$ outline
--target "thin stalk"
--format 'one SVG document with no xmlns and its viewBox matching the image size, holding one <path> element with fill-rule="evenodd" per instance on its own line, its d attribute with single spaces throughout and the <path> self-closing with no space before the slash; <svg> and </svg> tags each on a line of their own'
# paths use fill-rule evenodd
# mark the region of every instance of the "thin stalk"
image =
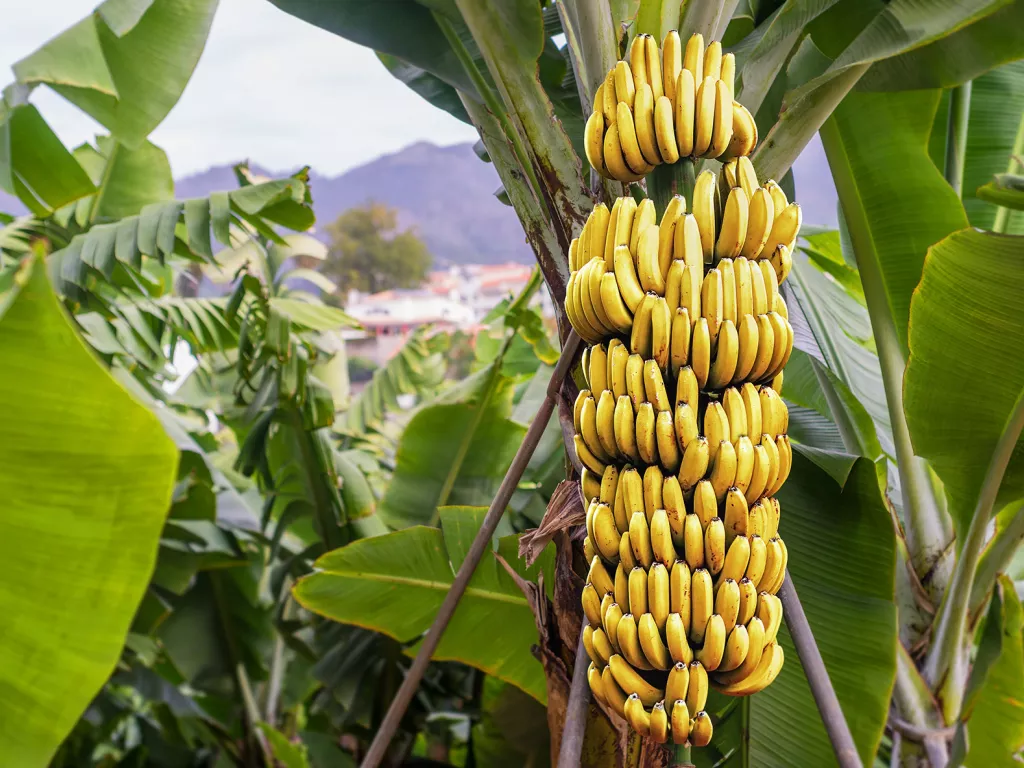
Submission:
<svg viewBox="0 0 1024 768">
<path fill-rule="evenodd" d="M 508 113 L 493 89 L 483 76 L 469 52 L 451 23 L 444 15 L 435 11 L 433 17 L 451 46 L 453 51 L 467 73 L 487 107 L 498 121 L 524 174 L 528 179 L 534 195 L 539 199 L 543 199 L 543 192 L 534 170 L 533 164 L 524 144 L 521 134 L 511 122 Z"/>
<path fill-rule="evenodd" d="M 110 180 L 115 165 L 115 161 L 121 145 L 120 142 L 115 140 L 106 161 L 101 179 L 97 189 L 97 193 L 92 202 L 88 222 L 90 226 L 96 223 L 97 214 L 101 207 L 102 202 L 108 188 L 108 183 Z"/>
<path fill-rule="evenodd" d="M 430 628 L 424 637 L 416 656 L 361 764 L 361 768 L 377 768 L 384 757 L 387 749 L 419 685 L 447 627 L 481 559 L 490 546 L 492 537 L 517 486 L 543 434 L 552 414 L 562 384 L 576 357 L 581 340 L 575 332 L 571 332 L 563 348 L 548 384 L 546 396 L 531 424 L 486 514 L 482 524 Z"/>
<path fill-rule="evenodd" d="M 276 635 L 264 705 L 264 720 L 272 726 L 276 727 L 280 696 L 283 685 L 284 673 L 287 666 L 285 659 L 285 644 L 283 634 L 279 631 Z M 281 614 L 282 620 L 286 621 L 291 618 L 293 605 L 290 595 L 291 578 L 286 578 L 282 586 L 282 592 L 285 596 L 285 601 Z"/>
<path fill-rule="evenodd" d="M 562 732 L 558 763 L 558 768 L 578 768 L 581 764 L 581 758 L 589 709 L 590 691 L 587 679 L 587 669 L 590 661 L 583 642 L 582 630 L 577 647 L 569 698 L 564 715 L 564 727 Z"/>
<path fill-rule="evenodd" d="M 935 701 L 911 658 L 902 644 L 898 642 L 896 676 L 893 691 L 893 700 L 904 718 L 912 724 L 922 729 L 931 730 L 938 726 Z M 947 743 L 943 740 L 935 739 L 927 739 L 922 744 L 931 766 L 945 767 L 949 759 Z"/>
<path fill-rule="evenodd" d="M 863 768 L 858 752 L 822 658 L 791 578 L 788 571 L 778 595 L 783 604 L 785 620 L 830 741 L 841 768 Z"/>
<path fill-rule="evenodd" d="M 933 640 L 923 670 L 924 677 L 934 690 L 942 689 L 941 701 L 946 722 L 951 722 L 959 713 L 963 695 L 963 681 L 958 675 L 966 670 L 965 646 L 970 598 L 995 501 L 1013 451 L 1024 426 L 1024 390 L 1022 390 L 992 455 L 946 596 L 935 618 Z"/>
<path fill-rule="evenodd" d="M 1007 168 L 1008 173 L 1014 172 L 1017 164 L 1016 158 L 1024 154 L 1024 113 L 1022 113 L 1014 143 L 1010 153 L 1010 157 Z M 1004 233 L 1009 221 L 1010 209 L 1000 206 L 998 206 L 992 228 L 992 231 L 999 233 Z"/>
<path fill-rule="evenodd" d="M 962 196 L 962 191 L 970 112 L 972 81 L 966 82 L 950 90 L 945 153 L 945 178 L 958 196 Z"/>
<path fill-rule="evenodd" d="M 970 599 L 969 614 L 972 618 L 978 615 L 985 605 L 989 594 L 995 583 L 997 575 L 1005 570 L 1016 553 L 1024 537 L 1024 504 L 1021 504 L 1006 527 L 996 533 L 985 549 L 979 562 Z"/>
</svg>

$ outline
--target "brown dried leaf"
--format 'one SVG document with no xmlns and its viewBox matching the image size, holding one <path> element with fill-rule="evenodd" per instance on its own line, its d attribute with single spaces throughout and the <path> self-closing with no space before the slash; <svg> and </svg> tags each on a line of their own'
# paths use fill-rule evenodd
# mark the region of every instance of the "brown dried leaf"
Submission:
<svg viewBox="0 0 1024 768">
<path fill-rule="evenodd" d="M 579 482 L 566 480 L 560 483 L 552 494 L 543 518 L 538 528 L 526 532 L 519 538 L 519 556 L 524 558 L 528 566 L 533 563 L 557 532 L 585 522 L 585 513 L 579 488 Z"/>
</svg>

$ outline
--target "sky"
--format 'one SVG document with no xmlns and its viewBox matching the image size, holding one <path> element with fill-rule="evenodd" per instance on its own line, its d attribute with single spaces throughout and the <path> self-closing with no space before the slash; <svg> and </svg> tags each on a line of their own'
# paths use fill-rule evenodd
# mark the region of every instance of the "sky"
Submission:
<svg viewBox="0 0 1024 768">
<path fill-rule="evenodd" d="M 373 52 L 290 16 L 264 0 L 221 0 L 205 51 L 180 101 L 150 138 L 167 152 L 176 178 L 216 165 L 247 159 L 273 170 L 287 170 L 308 164 L 323 174 L 334 175 L 420 140 L 445 145 L 476 140 L 475 130 L 427 103 L 388 73 Z M 99 0 L 0 0 L 0 7 L 7 6 L 0 32 L 0 66 L 4 69 L 0 87 L 13 80 L 10 66 L 92 11 Z M 75 146 L 103 130 L 98 124 L 44 87 L 33 92 L 32 100 L 67 146 Z"/>
</svg>

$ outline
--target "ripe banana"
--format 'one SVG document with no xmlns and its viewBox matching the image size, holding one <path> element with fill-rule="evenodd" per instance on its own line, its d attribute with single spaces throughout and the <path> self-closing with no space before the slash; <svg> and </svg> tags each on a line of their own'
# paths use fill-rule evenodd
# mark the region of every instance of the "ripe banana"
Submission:
<svg viewBox="0 0 1024 768">
<path fill-rule="evenodd" d="M 715 611 L 723 620 L 726 635 L 730 634 L 738 619 L 739 611 L 740 590 L 737 582 L 732 579 L 726 579 L 719 584 L 715 601 Z"/>
<path fill-rule="evenodd" d="M 749 695 L 764 689 L 777 677 L 784 663 L 784 653 L 782 647 L 776 643 L 772 643 L 764 649 L 758 664 L 749 676 L 730 684 L 717 686 L 718 690 L 723 694 L 736 696 Z"/>
<path fill-rule="evenodd" d="M 722 403 L 716 401 L 708 402 L 704 418 L 704 433 L 708 440 L 710 448 L 710 459 L 714 462 L 723 441 L 730 441 L 731 428 L 727 414 Z"/>
<path fill-rule="evenodd" d="M 692 368 L 688 366 L 681 369 L 678 374 L 677 379 L 675 402 L 676 406 L 683 403 L 687 404 L 695 413 L 699 404 L 699 382 Z"/>
<path fill-rule="evenodd" d="M 764 538 L 768 529 L 767 520 L 768 519 L 767 510 L 768 505 L 762 500 L 750 506 L 750 511 L 748 519 L 748 535 L 753 536 L 755 535 Z"/>
<path fill-rule="evenodd" d="M 757 143 L 758 136 L 756 123 L 752 115 L 746 107 L 734 101 L 732 105 L 733 117 L 733 134 L 728 148 L 722 156 L 724 160 L 748 155 L 753 151 Z"/>
<path fill-rule="evenodd" d="M 632 729 L 642 736 L 649 736 L 651 732 L 651 722 L 650 715 L 636 694 L 632 694 L 627 699 L 625 705 L 625 719 Z"/>
<path fill-rule="evenodd" d="M 649 736 L 656 744 L 663 744 L 667 742 L 670 728 L 668 717 L 664 703 L 659 701 L 655 703 L 650 714 L 649 723 Z"/>
<path fill-rule="evenodd" d="M 643 491 L 643 509 L 649 525 L 656 509 L 663 507 L 662 500 L 662 493 L 664 481 L 664 475 L 656 465 L 646 467 L 644 472 L 642 485 Z"/>
<path fill-rule="evenodd" d="M 757 593 L 755 583 L 750 579 L 745 577 L 739 581 L 740 600 L 737 620 L 737 624 L 745 626 L 751 621 L 755 614 L 757 603 Z"/>
<path fill-rule="evenodd" d="M 790 250 L 798 234 L 802 221 L 802 212 L 798 203 L 789 203 L 781 212 L 777 211 L 770 234 L 765 243 L 761 252 L 761 258 L 772 258 L 779 245 L 785 245 Z M 779 282 L 785 279 L 780 275 Z"/>
<path fill-rule="evenodd" d="M 676 98 L 674 102 L 675 137 L 680 157 L 688 157 L 694 155 L 694 133 L 695 123 L 696 89 L 697 82 L 689 69 L 683 69 L 678 76 L 676 83 Z"/>
<path fill-rule="evenodd" d="M 690 366 L 696 378 L 699 389 L 703 389 L 707 383 L 711 366 L 711 351 L 712 343 L 709 325 L 706 318 L 702 317 L 697 320 L 692 333 L 690 359 Z"/>
<path fill-rule="evenodd" d="M 659 295 L 653 303 L 651 313 L 651 351 L 650 356 L 657 364 L 663 373 L 667 375 L 669 369 L 670 339 L 672 320 L 672 315 L 666 300 Z M 654 226 L 648 231 L 654 231 Z M 668 405 L 666 397 L 666 406 Z"/>
<path fill-rule="evenodd" d="M 596 590 L 592 584 L 586 584 L 583 589 L 582 594 L 582 604 L 585 616 L 592 627 L 599 627 L 601 622 L 600 603 L 600 598 Z"/>
<path fill-rule="evenodd" d="M 720 80 L 725 84 L 729 96 L 730 108 L 734 97 L 735 85 L 735 55 L 732 53 L 722 55 Z"/>
<path fill-rule="evenodd" d="M 592 584 L 602 598 L 607 594 L 614 594 L 614 583 L 599 556 L 595 556 L 592 560 L 590 569 L 588 573 L 588 583 Z"/>
<path fill-rule="evenodd" d="M 683 453 L 678 474 L 678 482 L 684 492 L 692 488 L 704 477 L 710 462 L 710 450 L 707 438 L 701 436 L 690 441 Z"/>
<path fill-rule="evenodd" d="M 677 405 L 673 419 L 674 423 L 675 433 L 679 448 L 684 451 L 691 442 L 699 437 L 699 432 L 696 414 L 693 409 L 685 402 Z"/>
<path fill-rule="evenodd" d="M 658 152 L 665 163 L 673 164 L 680 159 L 680 153 L 673 121 L 673 104 L 669 97 L 661 96 L 656 101 L 654 111 L 655 132 Z M 676 81 L 672 80 L 665 83 L 672 82 L 674 91 Z"/>
<path fill-rule="evenodd" d="M 710 368 L 707 383 L 707 387 L 711 389 L 720 389 L 728 385 L 733 379 L 738 364 L 739 344 L 738 334 L 734 322 L 727 318 L 722 323 L 719 334 L 715 358 Z"/>
<path fill-rule="evenodd" d="M 730 191 L 726 202 L 722 220 L 722 225 L 715 248 L 716 258 L 733 258 L 739 255 L 746 238 L 748 219 L 748 202 L 746 194 L 741 187 L 733 187 Z"/>
<path fill-rule="evenodd" d="M 739 666 L 730 671 L 722 670 L 716 674 L 716 688 L 721 691 L 723 686 L 733 685 L 750 677 L 758 667 L 766 645 L 765 641 L 766 633 L 765 626 L 761 619 L 755 617 L 750 619 L 746 626 L 748 637 L 748 651 L 744 659 Z"/>
<path fill-rule="evenodd" d="M 643 568 L 649 568 L 654 561 L 653 550 L 651 546 L 649 526 L 645 514 L 641 511 L 633 513 L 630 519 L 629 533 L 631 549 L 636 560 Z M 646 596 L 646 582 L 643 589 Z M 634 578 L 630 572 L 631 583 Z M 632 611 L 633 606 L 631 601 L 630 606 Z M 637 571 L 643 569 L 633 569 Z"/>
<path fill-rule="evenodd" d="M 677 30 L 671 30 L 666 35 L 662 44 L 662 69 L 664 96 L 670 99 L 675 99 L 676 95 L 675 87 L 678 76 L 682 69 L 682 44 Z"/>
<path fill-rule="evenodd" d="M 669 670 L 672 664 L 668 649 L 661 637 L 660 631 L 652 614 L 648 612 L 641 617 L 638 627 L 639 641 L 646 660 L 654 669 L 663 670 Z"/>
<path fill-rule="evenodd" d="M 596 699 L 602 703 L 606 701 L 603 689 L 601 674 L 595 661 L 589 665 L 587 675 L 588 679 L 588 683 Z"/>
<path fill-rule="evenodd" d="M 691 621 L 689 631 L 689 637 L 695 644 L 703 644 L 707 625 L 713 613 L 713 584 L 711 575 L 708 570 L 702 567 L 696 567 L 693 571 L 691 581 Z"/>
<path fill-rule="evenodd" d="M 610 667 L 606 665 L 601 674 L 601 678 L 604 700 L 619 716 L 625 717 L 625 708 L 626 696 L 614 678 Z"/>
<path fill-rule="evenodd" d="M 724 565 L 726 553 L 725 544 L 725 533 L 723 521 L 718 517 L 713 517 L 704 533 L 704 554 L 705 566 L 713 576 L 720 573 Z"/>
<path fill-rule="evenodd" d="M 733 119 L 732 98 L 729 87 L 724 81 L 718 80 L 715 85 L 714 123 L 711 138 L 706 157 L 717 158 L 727 150 L 732 138 L 733 128 Z"/>
<path fill-rule="evenodd" d="M 673 377 L 678 377 L 680 371 L 689 361 L 691 330 L 690 314 L 685 307 L 678 307 L 673 315 L 670 330 L 669 365 L 669 374 Z M 681 264 L 677 261 L 672 264 Z"/>
<path fill-rule="evenodd" d="M 662 79 L 662 62 L 661 55 L 656 38 L 650 35 L 644 35 L 644 49 L 647 79 L 656 99 L 664 95 L 664 89 Z"/>
<path fill-rule="evenodd" d="M 655 429 L 658 456 L 662 465 L 667 472 L 674 473 L 680 468 L 681 460 L 681 454 L 677 443 L 672 412 L 667 410 L 657 413 Z"/>
<path fill-rule="evenodd" d="M 601 393 L 595 411 L 595 419 L 594 424 L 603 453 L 611 457 L 619 457 L 619 451 L 615 440 L 614 423 L 615 399 L 610 389 L 603 389 Z M 618 471 L 612 464 L 605 473 L 605 478 L 608 478 L 608 471 L 614 469 L 615 473 L 612 482 L 613 490 L 618 480 Z M 602 499 L 607 503 L 612 503 L 614 499 L 614 490 L 608 499 Z"/>
<path fill-rule="evenodd" d="M 693 659 L 693 651 L 687 639 L 688 630 L 687 625 L 691 619 L 687 613 L 685 620 L 682 613 L 670 613 L 666 622 L 665 630 L 667 645 L 672 660 L 678 664 L 689 664 Z"/>
<path fill-rule="evenodd" d="M 760 582 L 765 572 L 767 553 L 767 547 L 764 539 L 758 534 L 749 535 L 749 557 L 745 572 L 745 578 L 751 582 L 754 587 L 756 592 L 756 587 Z"/>
<path fill-rule="evenodd" d="M 658 249 L 658 244 L 660 236 L 660 228 L 656 223 L 644 228 L 643 233 L 639 235 L 636 252 L 636 260 L 637 270 L 641 285 L 645 291 L 663 296 L 665 292 L 665 277 L 660 265 Z"/>
<path fill-rule="evenodd" d="M 676 701 L 685 699 L 688 691 L 689 683 L 689 676 L 688 663 L 676 662 L 669 671 L 665 687 L 665 700 L 671 703 Z"/>
<path fill-rule="evenodd" d="M 780 435 L 776 440 L 779 456 L 779 473 L 775 483 L 770 490 L 770 494 L 776 494 L 788 477 L 792 466 L 792 448 L 788 436 L 784 435 Z"/>
<path fill-rule="evenodd" d="M 655 429 L 656 416 L 652 404 L 644 402 L 637 410 L 636 425 L 636 435 L 637 447 L 641 460 L 646 464 L 655 464 L 658 460 L 656 436 Z"/>
<path fill-rule="evenodd" d="M 594 499 L 598 497 L 600 493 L 601 481 L 589 470 L 584 467 L 581 474 L 581 494 L 584 504 L 587 505 Z"/>
<path fill-rule="evenodd" d="M 719 575 L 718 583 L 722 584 L 726 581 L 730 580 L 737 582 L 743 578 L 749 561 L 750 551 L 749 539 L 744 536 L 737 536 L 731 543 L 726 553 L 724 564 Z"/>
<path fill-rule="evenodd" d="M 655 95 L 649 83 L 644 83 L 637 88 L 634 111 L 633 113 L 635 130 L 642 158 L 648 165 L 655 166 L 661 164 L 662 159 L 658 151 L 655 121 Z"/>
<path fill-rule="evenodd" d="M 762 379 L 770 366 L 775 350 L 775 334 L 769 314 L 757 315 L 758 333 L 758 345 L 754 363 L 749 374 L 749 381 L 758 381 Z"/>
<path fill-rule="evenodd" d="M 715 671 L 721 663 L 725 648 L 726 633 L 722 616 L 716 613 L 711 616 L 708 622 L 702 647 L 695 652 L 695 657 L 709 673 Z"/>
<path fill-rule="evenodd" d="M 719 79 L 721 75 L 722 51 L 722 44 L 718 41 L 711 41 L 707 46 L 704 58 L 704 62 L 703 73 L 705 78 Z"/>
<path fill-rule="evenodd" d="M 584 646 L 587 653 L 593 663 L 603 667 L 605 663 L 597 653 L 593 645 L 593 637 L 594 629 L 590 624 L 586 624 L 583 629 L 582 636 Z"/>
<path fill-rule="evenodd" d="M 724 314 L 724 287 L 721 270 L 712 268 L 704 277 L 701 287 L 701 303 L 702 317 L 707 321 L 709 333 L 712 345 L 717 344 L 718 337 Z"/>
<path fill-rule="evenodd" d="M 688 632 L 690 620 L 690 604 L 691 572 L 684 559 L 679 559 L 672 566 L 669 572 L 670 613 L 680 614 L 684 630 Z"/>
<path fill-rule="evenodd" d="M 630 233 L 629 246 L 630 251 L 635 257 L 638 251 L 640 237 L 648 227 L 656 224 L 657 216 L 656 209 L 652 200 L 648 198 L 641 201 L 637 206 Z"/>
<path fill-rule="evenodd" d="M 592 641 L 596 653 L 601 660 L 601 666 L 606 665 L 608 660 L 615 652 L 603 629 L 599 627 L 594 629 Z"/>
<path fill-rule="evenodd" d="M 753 444 L 749 437 L 743 435 L 735 443 L 737 461 L 736 476 L 734 481 L 734 485 L 743 495 L 748 487 L 753 474 L 754 462 L 754 455 Z"/>
<path fill-rule="evenodd" d="M 670 594 L 670 576 L 668 568 L 671 564 L 667 567 L 660 562 L 655 562 L 648 572 L 648 602 L 649 614 L 652 615 L 659 631 L 663 630 L 669 613 L 671 599 Z"/>
<path fill-rule="evenodd" d="M 675 230 L 673 248 L 675 258 L 683 261 L 686 266 L 696 269 L 695 275 L 698 287 L 703 273 L 704 261 L 702 234 L 698 220 L 693 212 L 682 217 Z M 691 304 L 685 300 L 688 295 L 694 293 L 692 284 L 681 288 L 681 304 L 691 310 L 691 314 L 699 311 L 699 307 Z"/>
<path fill-rule="evenodd" d="M 608 381 L 613 394 L 616 400 L 621 396 L 627 394 L 626 383 L 626 366 L 629 355 L 628 348 L 618 339 L 612 339 L 608 348 Z"/>
<path fill-rule="evenodd" d="M 699 518 L 694 514 L 688 514 L 684 520 L 683 543 L 683 558 L 691 570 L 705 567 L 705 550 L 703 534 Z"/>
<path fill-rule="evenodd" d="M 633 111 L 627 104 L 620 102 L 617 106 L 617 117 L 616 126 L 618 130 L 618 139 L 627 168 L 635 174 L 642 177 L 653 170 L 654 166 L 645 160 L 640 148 L 637 135 Z"/>
<path fill-rule="evenodd" d="M 636 182 L 642 179 L 643 175 L 634 172 L 626 165 L 620 140 L 616 121 L 609 125 L 604 135 L 603 154 L 605 166 L 609 174 L 613 179 L 623 182 Z M 620 61 L 620 65 L 625 63 Z"/>
<path fill-rule="evenodd" d="M 715 250 L 716 218 L 715 193 L 716 180 L 713 172 L 708 170 L 700 173 L 697 177 L 694 188 L 692 206 L 692 212 L 698 225 L 701 238 L 704 261 L 707 264 L 712 262 Z"/>
<path fill-rule="evenodd" d="M 749 259 L 757 259 L 768 241 L 775 221 L 774 208 L 774 202 L 769 191 L 762 187 L 753 189 L 749 202 L 746 238 L 741 251 L 742 255 Z"/>
<path fill-rule="evenodd" d="M 634 412 L 630 397 L 626 395 L 622 395 L 617 399 L 613 416 L 614 420 L 613 425 L 615 441 L 620 454 L 634 462 L 638 462 L 640 458 L 636 441 Z"/>
<path fill-rule="evenodd" d="M 625 375 L 626 391 L 630 398 L 633 409 L 637 409 L 642 403 L 646 401 L 646 387 L 643 374 L 644 364 L 644 360 L 639 354 L 631 354 L 627 359 L 625 370 Z"/>
<path fill-rule="evenodd" d="M 627 695 L 636 695 L 645 706 L 652 706 L 656 702 L 663 699 L 665 690 L 657 688 L 649 683 L 636 672 L 635 666 L 621 655 L 615 654 L 609 660 L 609 667 L 616 682 Z M 637 649 L 639 652 L 639 646 L 637 642 Z M 645 667 L 636 667 L 642 669 Z"/>
<path fill-rule="evenodd" d="M 600 277 L 599 290 L 600 301 L 609 321 L 618 333 L 627 334 L 632 330 L 633 316 L 628 306 L 623 299 L 615 273 L 605 271 Z"/>
<path fill-rule="evenodd" d="M 581 463 L 593 472 L 597 474 L 603 474 L 606 464 L 593 454 L 589 449 L 581 436 L 577 434 L 574 437 L 574 446 L 578 457 Z"/>
<path fill-rule="evenodd" d="M 666 569 L 671 568 L 678 557 L 672 539 L 672 531 L 667 511 L 663 508 L 655 510 L 650 525 L 650 532 L 654 559 Z M 664 614 L 668 613 L 668 571 L 665 570 L 665 589 L 666 601 Z M 659 615 L 659 627 L 663 626 L 663 617 Z M 652 565 L 651 578 L 654 572 Z M 651 612 L 655 612 L 652 606 Z"/>
<path fill-rule="evenodd" d="M 724 504 L 724 512 L 725 542 L 727 547 L 731 545 L 736 536 L 746 536 L 749 510 L 748 504 L 741 490 L 736 486 L 727 491 Z"/>
<path fill-rule="evenodd" d="M 620 620 L 616 628 L 618 644 L 622 656 L 634 670 L 647 670 L 651 669 L 640 647 L 638 625 L 634 615 L 626 612 Z M 627 693 L 631 690 L 620 680 L 620 685 Z"/>
<path fill-rule="evenodd" d="M 702 712 L 707 703 L 709 684 L 707 671 L 700 662 L 695 659 L 689 666 L 689 672 L 690 676 L 686 699 L 686 704 L 691 712 Z"/>
<path fill-rule="evenodd" d="M 686 744 L 689 739 L 690 720 L 688 709 L 684 700 L 676 700 L 671 705 L 670 722 L 673 744 L 680 745 Z"/>
<path fill-rule="evenodd" d="M 683 522 L 686 514 L 685 503 L 682 489 L 677 476 L 670 475 L 664 479 L 662 502 L 670 528 L 673 545 L 681 545 L 682 541 Z"/>
<path fill-rule="evenodd" d="M 604 177 L 610 177 L 610 173 L 605 165 L 603 157 L 604 133 L 605 120 L 600 112 L 594 111 L 586 121 L 584 136 L 584 147 L 588 162 L 598 174 Z"/>
<path fill-rule="evenodd" d="M 655 359 L 644 360 L 642 371 L 645 400 L 653 405 L 654 409 L 658 411 L 670 411 L 672 407 L 665 384 L 662 372 Z"/>
<path fill-rule="evenodd" d="M 722 276 L 722 313 L 723 321 L 727 319 L 735 324 L 737 320 L 737 301 L 734 259 L 730 258 L 723 258 L 716 265 Z"/>
<path fill-rule="evenodd" d="M 597 419 L 597 406 L 593 396 L 586 398 L 581 407 L 580 412 L 581 437 L 586 446 L 595 457 L 599 460 L 606 463 L 612 461 L 612 455 L 605 451 L 598 434 Z"/>
<path fill-rule="evenodd" d="M 763 496 L 766 489 L 769 473 L 771 469 L 769 455 L 763 446 L 759 444 L 753 446 L 753 464 L 749 483 L 744 492 L 745 497 L 749 505 L 752 505 Z"/>
<path fill-rule="evenodd" d="M 659 298 L 657 294 L 649 292 L 640 303 L 635 313 L 630 341 L 630 349 L 631 353 L 640 355 L 644 359 L 650 358 L 652 349 L 652 311 Z"/>
<path fill-rule="evenodd" d="M 596 549 L 603 559 L 610 563 L 615 563 L 618 559 L 618 547 L 620 534 L 616 526 L 612 510 L 607 504 L 597 503 L 594 507 L 592 528 L 593 532 L 592 538 Z"/>
<path fill-rule="evenodd" d="M 698 83 L 704 78 L 704 70 L 705 48 L 703 36 L 698 32 L 689 38 L 684 49 L 683 62 L 683 67 L 688 70 Z"/>
<path fill-rule="evenodd" d="M 723 672 L 734 670 L 739 667 L 746 657 L 749 650 L 749 635 L 746 627 L 742 625 L 736 625 L 730 631 L 726 643 L 722 661 L 717 670 Z"/>
<path fill-rule="evenodd" d="M 693 513 L 697 516 L 700 521 L 702 527 L 705 528 L 709 525 L 712 519 L 718 516 L 718 505 L 713 487 L 709 480 L 702 480 L 695 486 L 692 502 Z"/>
</svg>

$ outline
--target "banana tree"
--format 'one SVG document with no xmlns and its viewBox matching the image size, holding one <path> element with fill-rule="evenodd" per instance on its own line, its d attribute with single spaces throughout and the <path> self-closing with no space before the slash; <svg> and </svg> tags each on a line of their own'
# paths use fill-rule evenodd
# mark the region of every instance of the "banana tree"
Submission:
<svg viewBox="0 0 1024 768">
<path fill-rule="evenodd" d="M 862 763 L 1008 765 L 1024 744 L 1024 720 L 1004 690 L 1021 685 L 1019 604 L 1014 557 L 1020 534 L 1022 390 L 1024 375 L 1017 349 L 1021 215 L 990 204 L 993 199 L 1008 205 L 1005 175 L 980 192 L 995 172 L 1012 172 L 1021 148 L 1024 77 L 1015 61 L 1024 55 L 1017 29 L 1024 15 L 1021 2 L 752 2 L 464 0 L 441 4 L 411 0 L 370 8 L 361 3 L 272 0 L 278 7 L 340 36 L 375 49 L 385 67 L 422 97 L 478 129 L 484 155 L 504 184 L 498 196 L 516 209 L 556 307 L 564 305 L 571 244 L 594 205 L 627 194 L 663 201 L 664 184 L 687 183 L 655 171 L 645 182 L 622 184 L 592 174 L 583 151 L 585 116 L 591 113 L 598 88 L 638 34 L 701 33 L 736 55 L 736 97 L 755 114 L 761 140 L 752 158 L 759 178 L 775 178 L 799 201 L 802 181 L 789 168 L 813 136 L 820 133 L 840 202 L 840 231 L 804 229 L 788 291 L 798 346 L 785 378 L 795 452 L 792 478 L 781 494 L 792 576 Z M 835 760 L 795 653 L 771 688 L 740 705 L 717 702 L 715 741 L 695 758 L 700 764 L 827 765 Z M 583 763 L 664 765 L 668 754 L 651 744 L 629 742 L 620 720 L 590 709 Z M 549 691 L 565 700 L 576 645 L 569 639 L 548 674 Z M 553 751 L 570 714 L 550 708 Z M 577 384 L 566 382 L 559 407 L 564 421 Z M 579 628 L 579 615 L 566 607 L 558 623 Z M 558 312 L 561 339 L 569 336 L 568 318 Z M 565 570 L 557 576 L 571 590 L 575 577 Z"/>
</svg>

